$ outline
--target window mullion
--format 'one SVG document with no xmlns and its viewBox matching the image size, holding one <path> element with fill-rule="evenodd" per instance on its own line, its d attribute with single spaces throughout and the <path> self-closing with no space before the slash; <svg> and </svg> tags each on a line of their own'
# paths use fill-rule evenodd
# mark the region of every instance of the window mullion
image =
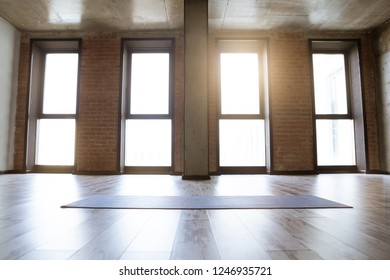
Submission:
<svg viewBox="0 0 390 280">
<path fill-rule="evenodd" d="M 38 119 L 76 119 L 76 114 L 39 114 L 38 117 Z"/>
<path fill-rule="evenodd" d="M 172 118 L 170 114 L 128 114 L 127 117 L 127 119 L 170 119 Z"/>
<path fill-rule="evenodd" d="M 260 114 L 220 114 L 219 118 L 222 119 L 264 119 L 264 117 Z"/>
</svg>

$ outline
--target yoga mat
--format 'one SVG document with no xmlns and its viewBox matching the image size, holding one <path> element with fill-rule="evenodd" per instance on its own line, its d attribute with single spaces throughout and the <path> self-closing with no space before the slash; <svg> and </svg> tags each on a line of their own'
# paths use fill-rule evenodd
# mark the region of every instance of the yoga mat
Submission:
<svg viewBox="0 0 390 280">
<path fill-rule="evenodd" d="M 194 209 L 284 209 L 301 209 L 332 208 L 353 208 L 344 204 L 310 195 L 286 195 L 264 196 L 123 196 L 101 195 L 95 195 L 60 207 L 64 208 L 81 208 L 104 209 Z"/>
</svg>

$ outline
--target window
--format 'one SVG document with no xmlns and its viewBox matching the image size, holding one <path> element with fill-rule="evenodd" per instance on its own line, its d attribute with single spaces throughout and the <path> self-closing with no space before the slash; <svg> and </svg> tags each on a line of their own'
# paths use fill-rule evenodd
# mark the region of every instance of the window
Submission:
<svg viewBox="0 0 390 280">
<path fill-rule="evenodd" d="M 259 76 L 258 53 L 221 53 L 220 57 L 221 63 L 221 114 L 227 115 L 228 114 L 260 114 Z"/>
<path fill-rule="evenodd" d="M 313 56 L 313 64 L 315 103 L 316 121 L 317 151 L 317 161 L 319 166 L 348 165 L 355 165 L 355 149 L 353 125 L 353 120 L 350 113 L 347 90 L 346 72 L 345 63 L 345 55 L 341 53 L 315 53 Z"/>
<path fill-rule="evenodd" d="M 361 105 L 360 83 L 359 79 L 350 75 L 351 71 L 351 65 L 358 62 L 352 60 L 358 60 L 357 49 L 356 45 L 351 42 L 316 41 L 312 42 L 313 50 L 312 57 L 316 128 L 317 167 L 333 170 L 355 170 L 357 165 L 357 143 L 365 141 L 359 139 L 363 138 L 364 132 L 357 133 L 357 127 L 364 127 L 356 122 L 356 116 L 362 113 Z M 353 109 L 352 104 L 355 104 Z"/>
<path fill-rule="evenodd" d="M 127 90 L 124 93 L 125 128 L 124 139 L 124 161 L 125 171 L 132 173 L 144 172 L 157 173 L 164 173 L 169 172 L 172 164 L 172 115 L 171 100 L 172 78 L 172 46 L 173 44 L 171 40 L 128 40 L 125 42 L 124 65 L 124 86 Z"/>
<path fill-rule="evenodd" d="M 314 81 L 315 105 L 316 114 L 321 115 L 333 114 L 334 115 L 348 114 L 348 102 L 346 78 L 345 59 L 344 54 L 323 54 L 319 53 L 317 54 L 313 54 Z"/>
<path fill-rule="evenodd" d="M 130 114 L 148 114 L 152 115 L 161 114 L 169 114 L 169 53 L 131 53 L 130 92 Z"/>
<path fill-rule="evenodd" d="M 264 46 L 262 42 L 255 40 L 234 41 L 228 40 L 221 40 L 219 44 L 220 90 L 219 137 L 219 163 L 221 172 L 225 173 L 236 172 L 245 172 L 244 170 L 254 173 L 264 172 L 266 163 L 264 105 L 265 82 L 264 75 Z"/>
<path fill-rule="evenodd" d="M 79 41 L 51 41 L 37 40 L 32 43 L 33 50 L 32 55 L 30 106 L 30 110 L 27 155 L 27 170 L 41 170 L 46 171 L 51 169 L 72 171 L 75 161 L 76 116 L 77 108 L 78 84 L 79 54 Z"/>
</svg>

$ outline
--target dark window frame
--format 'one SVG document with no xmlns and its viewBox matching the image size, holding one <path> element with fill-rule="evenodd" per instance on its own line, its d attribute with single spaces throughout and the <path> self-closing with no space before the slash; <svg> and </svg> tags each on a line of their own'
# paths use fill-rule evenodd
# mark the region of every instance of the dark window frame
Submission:
<svg viewBox="0 0 390 280">
<path fill-rule="evenodd" d="M 121 172 L 133 174 L 170 174 L 173 167 L 174 153 L 174 101 L 175 57 L 174 59 L 175 41 L 173 38 L 152 38 L 150 39 L 136 38 L 130 39 L 122 39 L 122 55 L 123 59 L 122 64 L 122 85 L 121 108 L 122 108 L 120 129 L 121 133 L 120 142 L 120 160 L 119 167 Z M 137 114 L 131 113 L 131 59 L 133 53 L 169 53 L 169 71 L 168 114 Z M 143 120 L 171 120 L 171 166 L 126 166 L 125 161 L 125 131 L 126 127 L 125 122 L 132 119 Z"/>
<path fill-rule="evenodd" d="M 46 59 L 48 54 L 78 54 L 80 59 L 80 57 L 79 50 L 49 50 L 45 49 L 42 53 L 43 57 L 43 61 L 42 78 L 40 82 L 40 87 L 41 89 L 39 93 L 38 118 L 41 119 L 71 119 L 76 118 L 78 106 L 77 106 L 79 87 L 79 83 L 77 83 L 76 96 L 76 104 L 75 113 L 73 114 L 51 114 L 53 113 L 48 114 L 43 113 L 44 90 L 44 82 L 46 71 Z M 78 62 L 78 71 L 79 73 L 80 66 L 80 62 Z"/>
<path fill-rule="evenodd" d="M 346 84 L 347 112 L 346 114 L 318 114 L 315 112 L 316 119 L 353 119 L 352 113 L 351 100 L 350 80 L 349 61 L 348 53 L 344 50 L 338 51 L 336 50 L 332 51 L 328 50 L 324 51 L 318 50 L 314 50 L 313 52 L 312 50 L 312 55 L 319 54 L 342 54 L 344 57 L 345 80 Z M 313 72 L 313 76 L 314 78 L 314 74 Z M 314 86 L 314 82 L 313 80 L 313 84 Z M 314 109 L 315 111 L 315 106 Z"/>
<path fill-rule="evenodd" d="M 267 147 L 269 144 L 269 128 L 267 128 L 267 108 L 266 100 L 268 100 L 267 92 L 266 88 L 268 84 L 267 77 L 267 71 L 268 65 L 266 56 L 267 48 L 267 40 L 257 38 L 253 39 L 248 38 L 242 39 L 222 39 L 217 39 L 216 46 L 216 61 L 218 77 L 217 79 L 218 83 L 218 88 L 217 100 L 218 104 L 217 121 L 217 141 L 218 145 L 217 154 L 217 161 L 219 173 L 224 174 L 263 174 L 267 173 L 269 166 L 268 160 L 270 156 Z M 221 84 L 221 60 L 220 58 L 222 53 L 257 53 L 258 57 L 258 62 L 259 100 L 259 114 L 222 114 L 221 101 L 222 97 Z M 265 166 L 220 166 L 220 159 L 219 134 L 219 124 L 220 120 L 264 120 L 265 144 Z"/>
<path fill-rule="evenodd" d="M 25 169 L 26 172 L 51 172 L 70 173 L 74 171 L 76 167 L 77 143 L 77 124 L 79 105 L 80 80 L 81 62 L 81 57 L 82 39 L 31 39 L 30 44 L 31 48 L 30 53 L 30 64 L 29 87 L 29 92 L 27 106 L 28 117 L 26 131 Z M 74 114 L 43 114 L 44 84 L 46 66 L 46 55 L 53 53 L 74 53 L 78 54 L 77 84 L 76 95 L 76 106 Z M 36 148 L 37 122 L 41 119 L 75 119 L 75 137 L 74 164 L 69 166 L 57 165 L 42 165 L 36 164 Z"/>
<path fill-rule="evenodd" d="M 317 172 L 323 173 L 346 172 L 352 173 L 359 172 L 365 172 L 367 165 L 367 153 L 365 121 L 363 95 L 363 82 L 361 73 L 360 40 L 356 39 L 342 39 L 338 40 L 318 39 L 309 39 L 312 91 L 313 113 L 313 123 L 314 131 L 316 131 L 316 121 L 322 119 L 335 120 L 339 119 L 342 120 L 348 119 L 354 121 L 355 155 L 355 165 L 318 165 L 317 160 L 317 144 L 316 133 L 314 133 L 313 145 L 314 149 L 314 162 Z M 347 114 L 317 114 L 315 111 L 314 73 L 313 59 L 313 54 L 344 54 L 347 102 Z M 352 73 L 357 70 L 359 74 Z"/>
</svg>

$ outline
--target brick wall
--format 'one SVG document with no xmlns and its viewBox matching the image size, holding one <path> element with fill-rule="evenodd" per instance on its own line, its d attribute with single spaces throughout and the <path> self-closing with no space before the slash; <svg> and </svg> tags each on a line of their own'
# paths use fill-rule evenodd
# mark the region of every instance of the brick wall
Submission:
<svg viewBox="0 0 390 280">
<path fill-rule="evenodd" d="M 92 35 L 83 38 L 82 47 L 82 54 L 80 77 L 79 113 L 77 129 L 77 154 L 76 158 L 77 168 L 77 172 L 113 172 L 117 170 L 118 158 L 118 141 L 120 86 L 120 74 L 121 38 L 116 34 L 107 34 L 103 35 Z"/>
<path fill-rule="evenodd" d="M 178 32 L 172 33 L 162 33 L 164 34 L 144 33 L 56 33 L 24 33 L 21 48 L 21 57 L 20 61 L 15 140 L 14 165 L 15 170 L 24 170 L 26 143 L 26 127 L 27 123 L 26 114 L 28 98 L 30 55 L 30 38 L 56 39 L 61 38 L 82 38 L 81 63 L 79 82 L 80 90 L 79 94 L 76 149 L 76 173 L 119 173 L 119 138 L 121 79 L 121 38 L 135 38 L 176 37 L 175 64 L 174 121 L 175 125 L 174 136 L 176 153 L 173 160 L 173 173 L 181 173 L 183 169 L 183 77 L 183 46 L 182 34 Z"/>
<path fill-rule="evenodd" d="M 182 174 L 184 170 L 184 107 L 184 66 L 183 62 L 184 58 L 184 39 L 183 34 L 180 33 L 175 39 L 175 81 L 174 104 L 174 151 L 173 160 L 172 173 Z"/>
<path fill-rule="evenodd" d="M 376 31 L 375 38 L 375 46 L 377 63 L 376 67 L 378 80 L 377 84 L 379 109 L 378 120 L 379 124 L 381 156 L 381 167 L 390 175 L 390 21 L 389 21 Z"/>
<path fill-rule="evenodd" d="M 28 98 L 29 73 L 30 59 L 30 42 L 29 38 L 24 37 L 21 39 L 20 58 L 19 68 L 18 83 L 18 92 L 16 108 L 15 132 L 14 155 L 14 171 L 22 171 L 25 169 L 25 165 L 26 133 L 27 118 L 26 113 Z"/>
<path fill-rule="evenodd" d="M 209 132 L 210 156 L 209 163 L 211 172 L 218 172 L 217 129 L 218 85 L 217 69 L 215 65 L 215 43 L 218 38 L 253 39 L 267 39 L 269 43 L 268 53 L 269 63 L 269 85 L 272 149 L 270 153 L 272 158 L 271 173 L 309 173 L 316 172 L 315 147 L 315 133 L 313 120 L 314 108 L 311 74 L 309 39 L 329 39 L 333 40 L 350 39 L 361 39 L 361 58 L 363 89 L 363 97 L 365 112 L 367 155 L 367 170 L 373 172 L 380 171 L 378 140 L 377 111 L 373 54 L 371 36 L 365 33 L 346 33 L 328 32 L 308 34 L 302 33 L 245 32 L 227 32 L 223 34 L 211 33 L 209 45 L 209 61 L 210 80 L 209 87 Z"/>
<path fill-rule="evenodd" d="M 272 126 L 271 131 L 273 147 L 273 162 L 272 171 L 276 172 L 285 171 L 313 171 L 314 167 L 313 126 L 313 122 L 312 118 L 313 112 L 312 103 L 311 76 L 308 42 L 306 37 L 300 34 L 281 34 L 272 37 L 270 41 L 270 68 L 269 75 L 270 87 L 269 87 L 271 103 L 271 116 Z"/>
<path fill-rule="evenodd" d="M 269 80 L 270 116 L 272 125 L 271 132 L 272 149 L 271 153 L 272 161 L 271 172 L 314 172 L 314 161 L 312 105 L 311 80 L 308 41 L 304 35 L 282 33 L 278 34 L 268 33 L 231 33 L 227 34 L 213 34 L 210 39 L 210 53 L 215 53 L 215 43 L 218 38 L 255 39 L 268 39 Z M 210 70 L 209 98 L 210 116 L 209 122 L 210 154 L 209 164 L 211 172 L 218 172 L 217 130 L 218 88 L 218 76 L 215 55 L 210 54 Z"/>
<path fill-rule="evenodd" d="M 211 35 L 208 42 L 209 46 L 208 62 L 209 80 L 208 88 L 209 92 L 208 98 L 209 114 L 209 121 L 208 125 L 209 133 L 209 171 L 212 173 L 219 173 L 218 164 L 218 125 L 217 127 L 218 119 L 218 101 L 219 89 L 218 82 L 219 84 L 217 61 L 215 54 L 216 52 L 216 38 L 212 35 Z"/>
<path fill-rule="evenodd" d="M 369 34 L 313 34 L 258 32 L 237 33 L 211 34 L 209 40 L 209 170 L 213 173 L 218 171 L 217 128 L 218 80 L 214 57 L 215 53 L 215 39 L 219 36 L 225 38 L 264 38 L 268 40 L 269 68 L 269 87 L 272 128 L 271 134 L 272 144 L 272 171 L 276 173 L 291 172 L 313 172 L 315 168 L 314 148 L 313 107 L 310 62 L 308 40 L 312 38 L 325 38 L 329 39 L 356 38 L 362 40 L 362 62 L 364 86 L 364 98 L 366 114 L 368 154 L 368 170 L 375 170 L 379 168 L 378 130 L 376 117 L 375 78 L 373 70 L 374 65 Z M 175 62 L 174 123 L 174 142 L 173 173 L 183 173 L 184 141 L 183 101 L 184 97 L 183 56 L 183 34 L 179 32 L 132 33 L 65 33 L 23 34 L 20 61 L 15 140 L 14 170 L 23 170 L 24 166 L 26 114 L 28 95 L 29 60 L 30 52 L 30 38 L 54 38 L 63 37 L 82 38 L 82 45 L 77 143 L 76 172 L 107 173 L 119 172 L 119 103 L 121 87 L 120 83 L 121 75 L 121 38 L 143 37 L 147 38 L 176 37 Z"/>
<path fill-rule="evenodd" d="M 376 82 L 375 64 L 376 64 L 374 55 L 373 42 L 372 44 L 373 37 L 369 34 L 364 34 L 361 39 L 361 52 L 362 66 L 361 72 L 363 83 L 363 99 L 365 112 L 366 132 L 367 154 L 367 172 L 374 172 L 383 171 L 380 162 L 379 146 L 378 123 L 378 106 Z"/>
</svg>

